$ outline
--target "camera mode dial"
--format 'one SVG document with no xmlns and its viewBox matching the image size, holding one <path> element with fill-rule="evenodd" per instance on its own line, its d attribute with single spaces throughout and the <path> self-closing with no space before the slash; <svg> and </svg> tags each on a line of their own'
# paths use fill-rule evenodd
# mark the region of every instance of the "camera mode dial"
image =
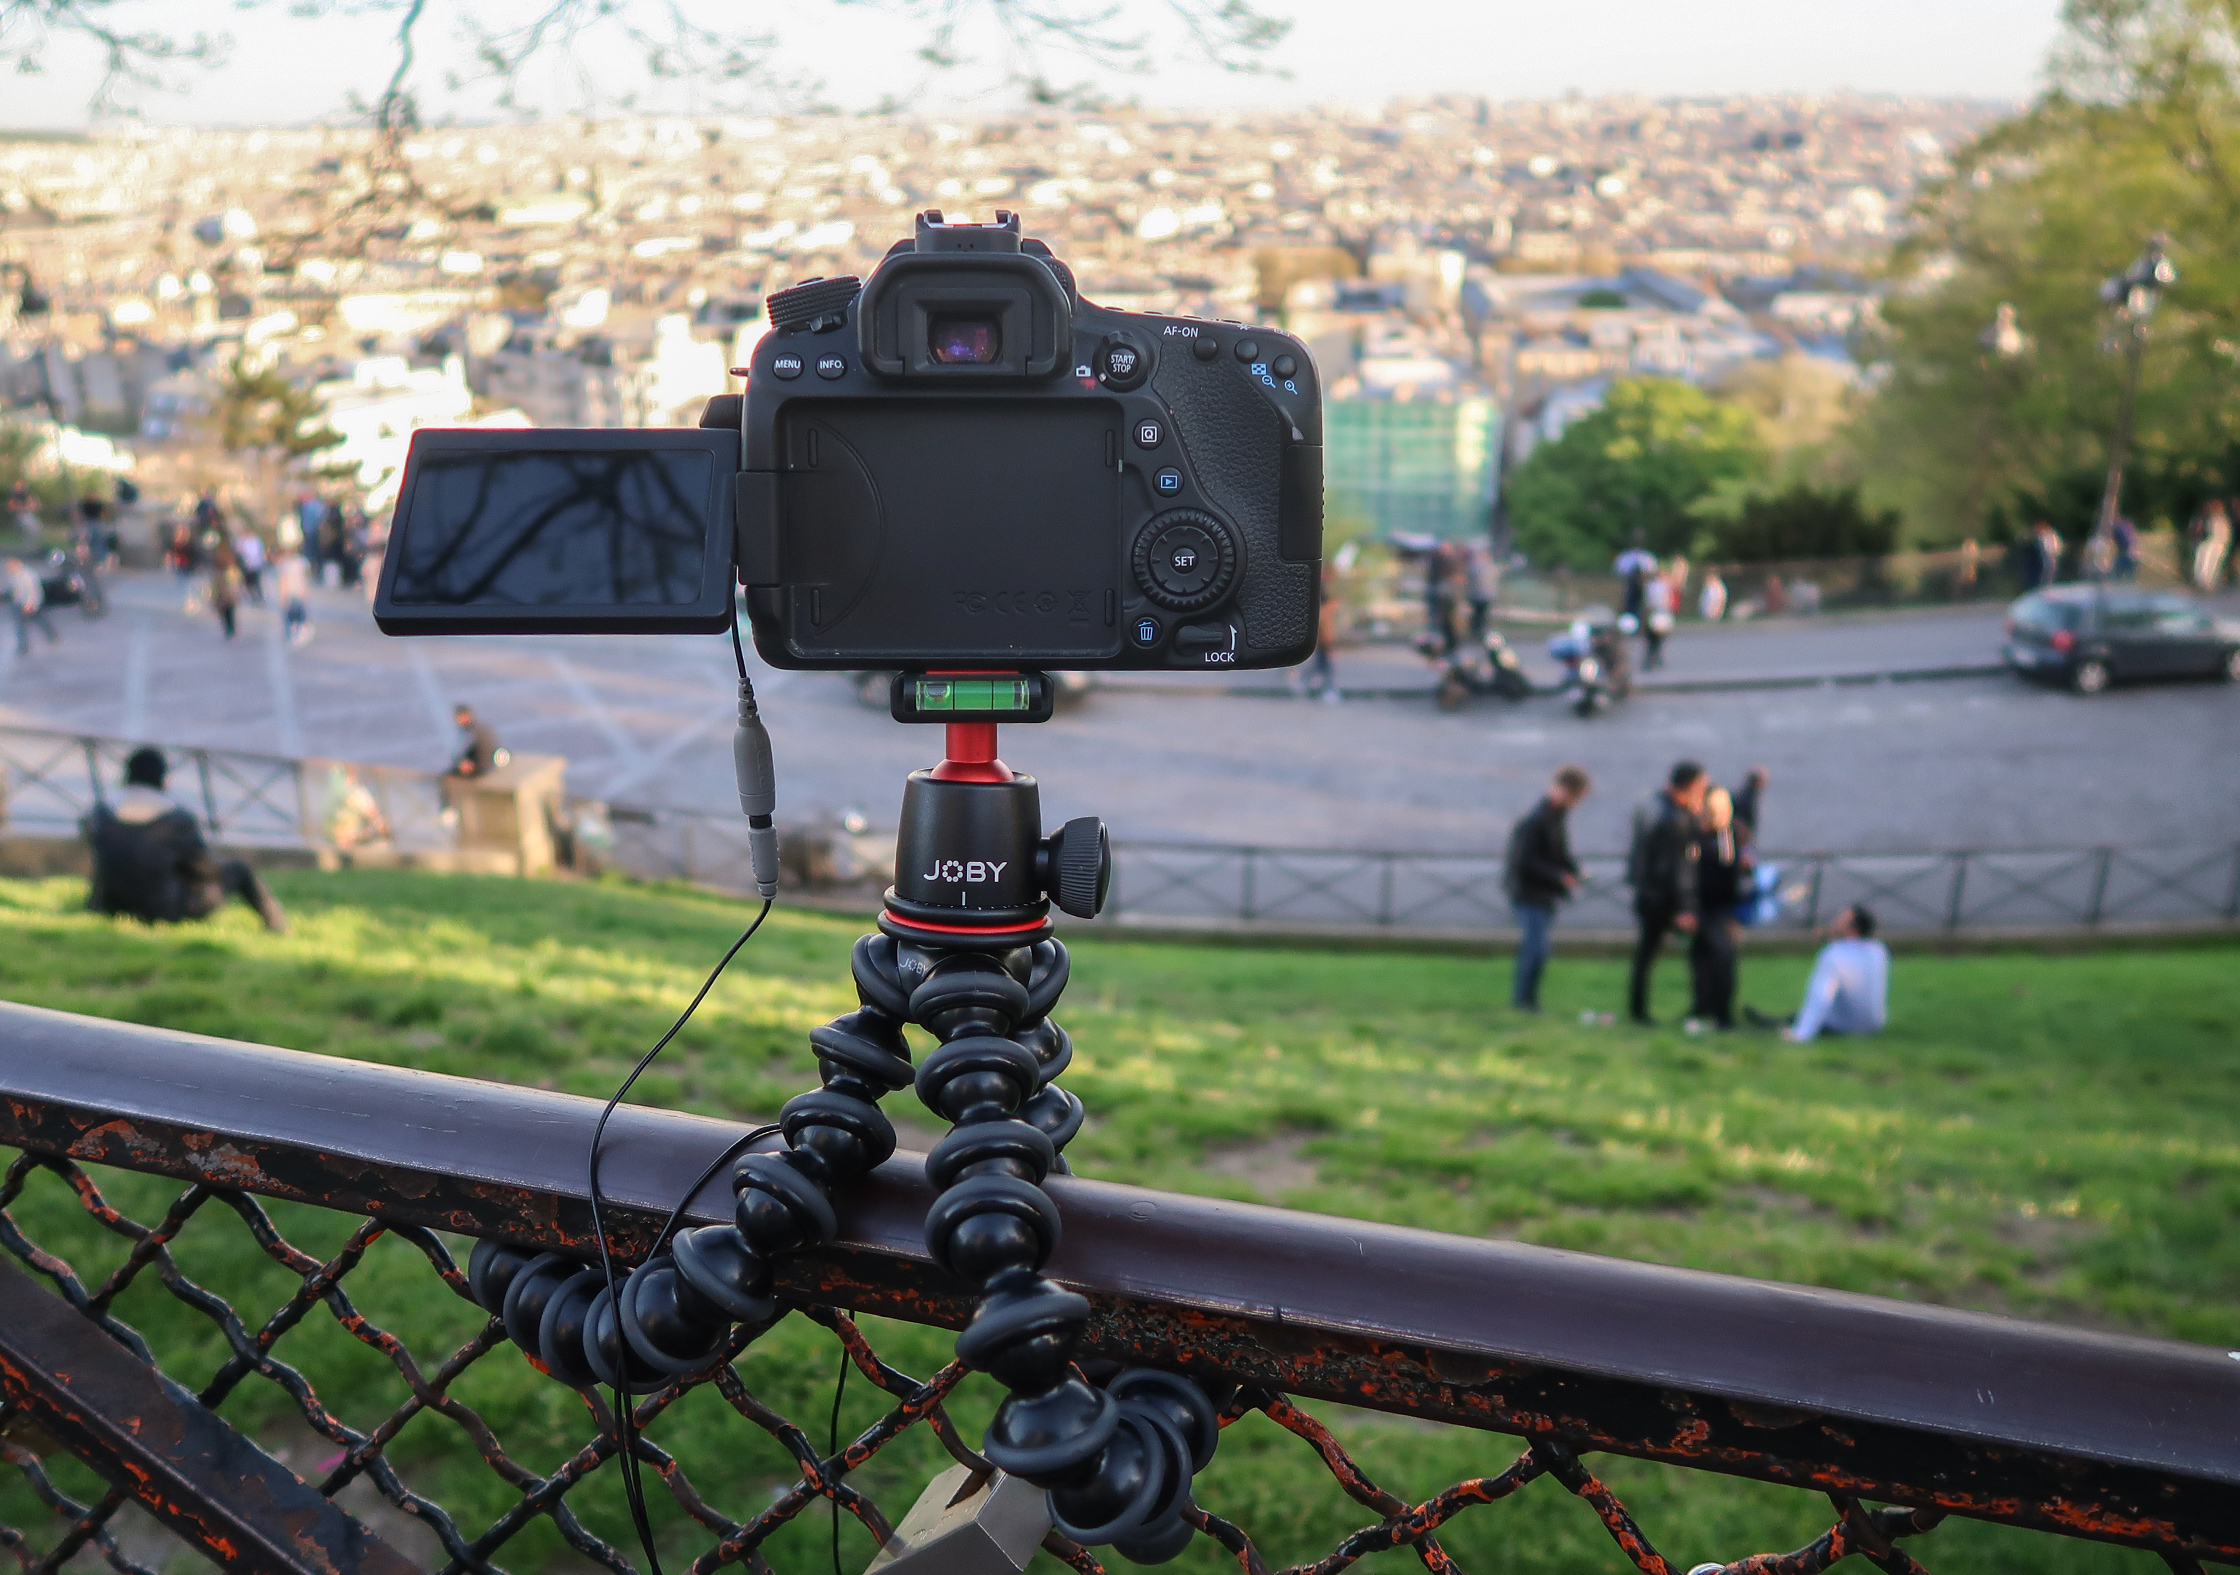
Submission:
<svg viewBox="0 0 2240 1575">
<path fill-rule="evenodd" d="M 1236 576 L 1237 550 L 1229 529 L 1211 514 L 1197 509 L 1177 509 L 1153 518 L 1138 535 L 1133 552 L 1134 573 L 1148 598 L 1174 612 L 1195 612 L 1215 605 L 1230 591 Z"/>
<path fill-rule="evenodd" d="M 821 333 L 844 327 L 847 308 L 861 290 L 860 282 L 854 275 L 836 278 L 810 280 L 771 294 L 764 305 L 771 330 L 782 334 L 805 330 Z"/>
</svg>

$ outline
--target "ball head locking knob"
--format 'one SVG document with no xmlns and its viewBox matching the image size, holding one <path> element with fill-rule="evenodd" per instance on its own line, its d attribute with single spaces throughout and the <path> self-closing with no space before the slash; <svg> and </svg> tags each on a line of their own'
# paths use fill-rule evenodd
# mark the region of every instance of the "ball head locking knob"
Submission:
<svg viewBox="0 0 2240 1575">
<path fill-rule="evenodd" d="M 1109 839 L 1104 823 L 1098 817 L 1083 817 L 1068 822 L 1045 844 L 1046 860 L 1044 888 L 1062 911 L 1076 918 L 1094 918 L 1102 909 L 1108 892 L 1112 870 Z"/>
<path fill-rule="evenodd" d="M 860 280 L 853 276 L 810 280 L 773 293 L 766 299 L 765 308 L 771 331 L 783 334 L 805 331 L 822 333 L 843 327 L 847 308 L 861 290 Z"/>
</svg>

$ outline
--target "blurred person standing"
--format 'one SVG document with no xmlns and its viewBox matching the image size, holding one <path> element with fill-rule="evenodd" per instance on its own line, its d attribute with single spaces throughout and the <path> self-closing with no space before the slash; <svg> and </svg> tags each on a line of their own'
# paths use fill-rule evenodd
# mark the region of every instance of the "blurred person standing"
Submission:
<svg viewBox="0 0 2240 1575">
<path fill-rule="evenodd" d="M 177 521 L 170 528 L 166 542 L 164 556 L 165 563 L 183 592 L 182 610 L 185 615 L 191 617 L 199 611 L 198 577 L 199 553 L 196 528 L 191 519 Z"/>
<path fill-rule="evenodd" d="M 2129 518 L 2118 515 L 2112 527 L 2113 556 L 2110 576 L 2118 582 L 2132 582 L 2136 580 L 2139 566 L 2137 526 Z"/>
<path fill-rule="evenodd" d="M 1640 620 L 1644 614 L 1647 580 L 1656 573 L 1657 559 L 1646 548 L 1646 532 L 1637 527 L 1633 532 L 1631 545 L 1619 554 L 1613 565 L 1613 571 L 1622 582 L 1622 597 L 1621 614 Z"/>
<path fill-rule="evenodd" d="M 1770 780 L 1768 771 L 1763 766 L 1751 766 L 1745 773 L 1742 785 L 1732 795 L 1733 818 L 1736 824 L 1743 828 L 1752 844 L 1756 843 L 1759 826 L 1759 818 L 1762 795 Z"/>
<path fill-rule="evenodd" d="M 19 657 L 28 655 L 31 649 L 30 630 L 35 623 L 44 633 L 50 645 L 59 644 L 59 637 L 46 606 L 45 589 L 40 577 L 19 558 L 5 559 L 4 573 L 17 636 L 16 653 Z"/>
<path fill-rule="evenodd" d="M 252 606 L 262 607 L 264 603 L 262 580 L 267 561 L 263 541 L 253 529 L 243 525 L 232 543 L 236 564 L 240 574 L 243 593 Z"/>
<path fill-rule="evenodd" d="M 1692 935 L 1696 928 L 1699 902 L 1697 872 L 1699 817 L 1709 783 L 1701 765 L 1685 759 L 1672 767 L 1667 784 L 1635 811 L 1625 879 L 1633 889 L 1638 932 L 1629 975 L 1628 1014 L 1632 1023 L 1653 1027 L 1650 1009 L 1651 974 L 1666 936 L 1675 931 Z"/>
<path fill-rule="evenodd" d="M 1320 603 L 1318 613 L 1318 635 L 1315 649 L 1305 666 L 1300 680 L 1306 694 L 1318 694 L 1326 703 L 1337 704 L 1341 699 L 1332 653 L 1342 620 L 1342 607 L 1338 584 L 1339 569 L 1333 560 L 1325 560 L 1320 579 Z"/>
<path fill-rule="evenodd" d="M 307 491 L 299 494 L 295 508 L 298 540 L 314 579 L 321 577 L 324 543 L 324 527 L 329 506 L 314 493 Z"/>
<path fill-rule="evenodd" d="M 308 618 L 307 599 L 311 572 L 299 544 L 284 547 L 274 563 L 275 593 L 283 608 L 283 634 L 287 645 L 298 646 L 308 643 L 312 636 L 312 627 Z"/>
<path fill-rule="evenodd" d="M 2197 590 L 2204 594 L 2214 592 L 2221 578 L 2232 538 L 2232 526 L 2225 504 L 2221 499 L 2212 499 L 2195 518 L 2188 530 L 2193 551 L 2190 576 Z"/>
<path fill-rule="evenodd" d="M 1706 1023 L 1724 1031 L 1735 1028 L 1734 1000 L 1738 983 L 1741 908 L 1750 895 L 1751 858 L 1748 835 L 1735 824 L 1734 806 L 1726 788 L 1710 787 L 1704 797 L 1697 851 L 1697 924 L 1689 947 L 1693 997 L 1687 1025 L 1689 1032 L 1700 1032 Z"/>
<path fill-rule="evenodd" d="M 1656 574 L 1649 577 L 1644 587 L 1641 626 L 1644 644 L 1643 671 L 1662 669 L 1664 644 L 1674 627 L 1678 594 L 1674 579 L 1666 574 Z"/>
<path fill-rule="evenodd" d="M 10 490 L 7 501 L 8 510 L 18 531 L 28 544 L 36 544 L 42 535 L 37 499 L 25 480 L 19 478 Z"/>
<path fill-rule="evenodd" d="M 2063 546 L 2062 539 L 2049 522 L 2041 519 L 2034 528 L 2031 539 L 2032 556 L 2026 576 L 2026 588 L 2037 588 L 2054 585 L 2058 580 Z"/>
<path fill-rule="evenodd" d="M 1552 949 L 1552 933 L 1556 907 L 1576 891 L 1582 874 L 1568 843 L 1567 815 L 1591 790 L 1591 779 L 1581 767 L 1566 764 L 1555 773 L 1543 798 L 1512 828 L 1505 855 L 1504 882 L 1520 931 L 1514 966 L 1512 1005 L 1522 1011 L 1538 1012 L 1540 981 Z"/>
<path fill-rule="evenodd" d="M 1473 641 L 1483 642 L 1498 594 L 1501 572 L 1488 541 L 1476 539 L 1464 546 L 1465 594 L 1470 615 L 1469 632 Z"/>
<path fill-rule="evenodd" d="M 241 593 L 242 577 L 232 544 L 221 539 L 211 554 L 208 578 L 208 591 L 213 611 L 217 613 L 226 641 L 233 641 L 237 632 L 237 611 Z"/>
<path fill-rule="evenodd" d="M 1723 579 L 1714 568 L 1706 571 L 1699 596 L 1698 611 L 1700 618 L 1706 622 L 1717 622 L 1724 618 L 1728 602 L 1728 591 Z"/>
</svg>

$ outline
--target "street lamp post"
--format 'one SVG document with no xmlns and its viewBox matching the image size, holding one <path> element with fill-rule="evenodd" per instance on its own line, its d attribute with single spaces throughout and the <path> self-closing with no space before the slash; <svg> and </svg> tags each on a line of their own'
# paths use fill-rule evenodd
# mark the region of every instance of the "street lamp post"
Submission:
<svg viewBox="0 0 2240 1575">
<path fill-rule="evenodd" d="M 2101 299 L 2114 313 L 2126 363 L 2116 431 L 2110 448 L 2109 468 L 2087 558 L 2095 563 L 2111 560 L 2114 523 L 2118 513 L 2124 468 L 2133 432 L 2136 401 L 2149 321 L 2164 290 L 2176 283 L 2177 273 L 2166 253 L 2166 239 L 2159 235 L 2150 238 L 2141 254 L 2124 272 L 2110 277 L 2100 286 Z"/>
</svg>

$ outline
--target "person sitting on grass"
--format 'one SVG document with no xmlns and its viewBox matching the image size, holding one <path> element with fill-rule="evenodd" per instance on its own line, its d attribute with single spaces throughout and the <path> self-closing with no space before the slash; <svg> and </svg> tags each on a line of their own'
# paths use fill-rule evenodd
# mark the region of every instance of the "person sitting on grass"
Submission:
<svg viewBox="0 0 2240 1575">
<path fill-rule="evenodd" d="M 1831 938 L 1820 950 L 1807 986 L 1801 1010 L 1792 1019 L 1773 1019 L 1750 1008 L 1745 1014 L 1756 1027 L 1781 1027 L 1784 1040 L 1804 1044 L 1824 1032 L 1842 1035 L 1872 1034 L 1886 1027 L 1889 957 L 1887 946 L 1875 938 L 1876 922 L 1873 913 L 1862 904 L 1852 904 L 1840 912 L 1828 932 Z"/>
<path fill-rule="evenodd" d="M 290 927 L 283 908 L 245 862 L 215 860 L 192 813 L 163 793 L 167 764 L 160 750 L 144 746 L 127 758 L 124 789 L 114 804 L 98 803 L 81 824 L 94 856 L 87 908 L 100 913 L 131 916 L 149 923 L 171 923 L 206 917 L 232 895 L 256 910 L 269 932 L 286 933 Z"/>
</svg>

